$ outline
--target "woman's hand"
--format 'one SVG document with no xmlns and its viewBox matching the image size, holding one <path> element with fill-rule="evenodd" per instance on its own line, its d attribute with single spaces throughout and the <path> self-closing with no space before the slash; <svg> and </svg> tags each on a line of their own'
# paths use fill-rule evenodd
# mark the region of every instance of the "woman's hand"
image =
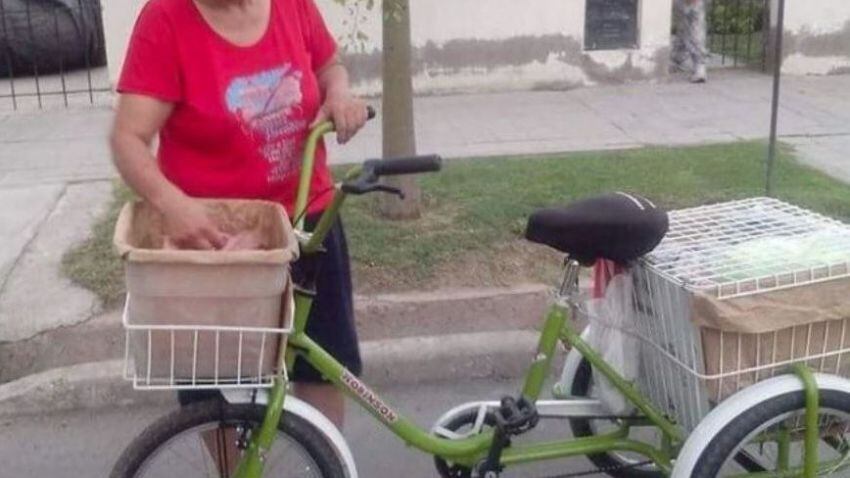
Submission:
<svg viewBox="0 0 850 478">
<path fill-rule="evenodd" d="M 313 127 L 325 121 L 329 120 L 333 122 L 337 133 L 337 140 L 339 144 L 345 144 L 363 127 L 367 120 L 367 104 L 363 101 L 346 92 L 329 96 L 321 108 L 311 127 Z"/>
<path fill-rule="evenodd" d="M 188 196 L 184 196 L 178 199 L 173 200 L 161 208 L 164 218 L 164 231 L 167 238 L 176 248 L 195 250 L 216 250 L 224 248 L 228 241 L 228 236 L 220 231 L 208 216 L 206 210 L 201 202 Z"/>
<path fill-rule="evenodd" d="M 175 108 L 172 104 L 144 96 L 131 94 L 120 96 L 111 141 L 116 166 L 123 178 L 131 188 L 157 208 L 164 215 L 164 232 L 166 236 L 166 247 L 207 250 L 224 248 L 228 237 L 221 233 L 207 215 L 202 203 L 188 196 L 167 180 L 158 167 L 150 147 L 152 140 Z"/>
<path fill-rule="evenodd" d="M 338 143 L 343 144 L 349 141 L 363 126 L 368 119 L 367 106 L 365 102 L 357 98 L 351 93 L 347 70 L 341 63 L 338 56 L 334 56 L 318 71 L 317 76 L 321 90 L 325 100 L 310 128 L 329 120 L 333 122 L 336 130 Z"/>
</svg>

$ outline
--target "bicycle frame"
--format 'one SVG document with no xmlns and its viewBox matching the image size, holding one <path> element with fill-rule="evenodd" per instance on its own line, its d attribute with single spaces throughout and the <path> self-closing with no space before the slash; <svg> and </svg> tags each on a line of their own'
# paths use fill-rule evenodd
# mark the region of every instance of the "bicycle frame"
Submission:
<svg viewBox="0 0 850 478">
<path fill-rule="evenodd" d="M 682 432 L 594 351 L 569 324 L 569 309 L 566 303 L 555 303 L 547 314 L 535 356 L 526 376 L 521 395 L 535 403 L 539 398 L 559 342 L 576 349 L 641 411 L 648 420 L 665 434 L 665 449 L 658 449 L 641 442 L 628 439 L 628 424 L 609 434 L 585 438 L 546 442 L 507 448 L 502 455 L 502 465 L 509 465 L 613 451 L 634 452 L 652 459 L 665 473 L 671 470 L 671 450 L 683 440 Z M 296 357 L 300 356 L 319 371 L 335 387 L 353 399 L 407 444 L 429 454 L 441 457 L 458 464 L 472 467 L 485 458 L 493 439 L 493 432 L 485 432 L 467 439 L 455 440 L 438 437 L 419 427 L 398 412 L 366 384 L 356 377 L 304 333 L 314 298 L 310 292 L 296 288 L 294 329 L 282 349 L 277 370 L 291 370 Z M 330 122 L 316 127 L 310 134 L 306 143 L 294 216 L 303 255 L 317 254 L 347 195 L 337 187 L 332 203 L 323 214 L 312 233 L 304 233 L 304 219 L 318 141 L 325 134 L 334 130 Z M 273 443 L 282 412 L 288 385 L 282 375 L 276 379 L 270 394 L 266 416 L 259 431 L 252 436 L 245 454 L 234 474 L 234 478 L 262 478 L 263 456 Z M 354 167 L 348 174 L 348 180 L 360 174 L 360 167 Z"/>
<path fill-rule="evenodd" d="M 590 437 L 512 446 L 503 450 L 500 463 L 505 466 L 544 460 L 610 452 L 633 452 L 651 459 L 666 476 L 672 472 L 671 460 L 683 444 L 685 437 L 681 429 L 654 406 L 583 339 L 570 323 L 570 304 L 577 291 L 578 262 L 570 262 L 559 297 L 547 313 L 535 355 L 529 367 L 521 393 L 525 399 L 537 403 L 559 342 L 578 351 L 597 373 L 605 378 L 640 411 L 641 426 L 652 425 L 663 433 L 661 449 L 628 438 L 630 422 L 624 422 L 618 430 L 607 434 Z M 282 341 L 277 370 L 291 370 L 298 355 L 319 371 L 335 387 L 350 397 L 408 445 L 427 453 L 472 468 L 486 458 L 494 437 L 493 431 L 485 431 L 478 435 L 458 440 L 439 437 L 415 425 L 306 335 L 305 329 L 314 298 L 312 291 L 296 288 L 294 329 L 287 341 Z M 332 123 L 323 123 L 310 132 L 305 148 L 294 218 L 302 254 L 309 255 L 319 252 L 323 241 L 335 220 L 347 195 L 338 186 L 331 204 L 324 212 L 312 233 L 304 232 L 304 218 L 312 176 L 315 152 L 320 138 L 334 129 Z M 270 393 L 265 417 L 259 431 L 251 436 L 247 449 L 233 476 L 237 478 L 262 478 L 265 452 L 272 446 L 282 414 L 288 386 L 285 376 L 282 372 L 276 379 Z M 810 371 L 800 364 L 794 371 L 804 383 L 806 392 L 806 420 L 807 424 L 805 462 L 802 470 L 788 470 L 789 476 L 814 477 L 817 471 L 817 432 L 818 390 Z M 345 179 L 353 179 L 361 173 L 361 167 L 353 167 Z M 758 473 L 741 476 L 763 476 Z"/>
</svg>

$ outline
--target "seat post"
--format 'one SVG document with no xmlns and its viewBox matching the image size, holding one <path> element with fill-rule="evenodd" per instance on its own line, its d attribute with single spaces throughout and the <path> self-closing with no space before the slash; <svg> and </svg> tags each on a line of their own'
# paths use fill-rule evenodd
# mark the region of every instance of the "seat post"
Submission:
<svg viewBox="0 0 850 478">
<path fill-rule="evenodd" d="M 567 256 L 564 263 L 564 270 L 562 282 L 560 287 L 559 294 L 561 297 L 572 298 L 578 297 L 579 289 L 578 279 L 582 265 L 577 261 Z"/>
</svg>

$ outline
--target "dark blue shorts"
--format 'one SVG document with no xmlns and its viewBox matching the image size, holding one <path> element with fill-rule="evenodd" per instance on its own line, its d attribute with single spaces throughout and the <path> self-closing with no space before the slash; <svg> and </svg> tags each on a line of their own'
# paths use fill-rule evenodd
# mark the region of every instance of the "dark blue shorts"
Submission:
<svg viewBox="0 0 850 478">
<path fill-rule="evenodd" d="M 300 285 L 311 269 L 316 270 L 316 295 L 306 327 L 306 333 L 310 337 L 354 374 L 359 376 L 363 370 L 355 325 L 353 305 L 353 295 L 349 256 L 346 239 L 342 223 L 338 220 L 333 226 L 323 244 L 325 251 L 309 257 L 302 257 L 292 267 L 292 276 L 295 283 Z M 318 383 L 327 382 L 320 373 L 299 357 L 296 361 L 290 379 L 295 382 Z M 221 396 L 217 390 L 209 391 L 178 391 L 178 400 L 183 405 Z M 306 221 L 308 231 L 312 228 L 319 217 L 311 217 Z"/>
</svg>

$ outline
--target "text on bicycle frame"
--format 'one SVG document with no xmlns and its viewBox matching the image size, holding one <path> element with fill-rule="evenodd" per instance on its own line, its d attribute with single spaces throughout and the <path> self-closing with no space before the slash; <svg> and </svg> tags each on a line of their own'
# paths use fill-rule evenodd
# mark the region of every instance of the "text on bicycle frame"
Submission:
<svg viewBox="0 0 850 478">
<path fill-rule="evenodd" d="M 341 376 L 342 382 L 357 396 L 361 398 L 364 402 L 368 403 L 371 408 L 376 411 L 383 420 L 389 423 L 395 423 L 398 419 L 398 415 L 381 400 L 377 395 L 358 379 L 345 369 Z"/>
</svg>

